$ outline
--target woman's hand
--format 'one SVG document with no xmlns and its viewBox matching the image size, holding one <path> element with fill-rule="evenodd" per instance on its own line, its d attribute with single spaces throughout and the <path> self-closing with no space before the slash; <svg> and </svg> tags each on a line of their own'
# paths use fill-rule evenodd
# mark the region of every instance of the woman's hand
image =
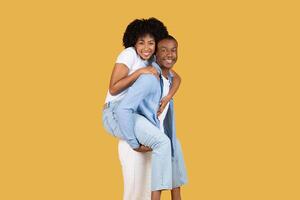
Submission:
<svg viewBox="0 0 300 200">
<path fill-rule="evenodd" d="M 168 96 L 163 97 L 160 102 L 160 106 L 157 112 L 157 116 L 159 116 L 163 111 L 168 103 L 171 99 L 171 97 L 167 95 Z"/>
<path fill-rule="evenodd" d="M 138 152 L 139 152 L 143 153 L 148 152 L 153 150 L 149 147 L 142 145 L 141 146 L 135 149 L 134 150 Z"/>
<path fill-rule="evenodd" d="M 156 69 L 152 66 L 149 66 L 141 68 L 138 70 L 140 74 L 150 74 L 157 75 L 158 73 Z"/>
</svg>

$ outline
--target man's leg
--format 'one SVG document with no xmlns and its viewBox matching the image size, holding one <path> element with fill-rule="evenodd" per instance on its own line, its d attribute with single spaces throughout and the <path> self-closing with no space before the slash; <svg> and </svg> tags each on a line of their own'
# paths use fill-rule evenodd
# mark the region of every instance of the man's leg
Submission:
<svg viewBox="0 0 300 200">
<path fill-rule="evenodd" d="M 119 152 L 119 157 L 122 167 L 122 169 L 124 184 L 123 200 L 151 200 L 151 185 L 150 181 L 151 175 L 151 152 L 144 153 L 140 153 L 135 151 L 130 147 L 126 141 L 120 139 L 118 148 Z"/>
</svg>

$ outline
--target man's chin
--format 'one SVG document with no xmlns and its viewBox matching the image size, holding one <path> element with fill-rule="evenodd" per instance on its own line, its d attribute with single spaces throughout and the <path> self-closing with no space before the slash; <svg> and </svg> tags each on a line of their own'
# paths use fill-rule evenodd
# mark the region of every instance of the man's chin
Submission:
<svg viewBox="0 0 300 200">
<path fill-rule="evenodd" d="M 163 67 L 167 69 L 170 69 L 174 66 L 172 65 L 163 65 Z"/>
</svg>

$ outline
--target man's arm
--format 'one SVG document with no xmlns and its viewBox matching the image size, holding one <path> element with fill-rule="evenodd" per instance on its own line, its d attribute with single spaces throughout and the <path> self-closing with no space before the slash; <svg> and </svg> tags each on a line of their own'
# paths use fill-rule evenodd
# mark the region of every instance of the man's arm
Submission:
<svg viewBox="0 0 300 200">
<path fill-rule="evenodd" d="M 167 104 L 173 97 L 177 91 L 180 85 L 181 81 L 181 77 L 173 70 L 170 71 L 174 74 L 172 75 L 174 75 L 172 84 L 170 89 L 168 95 L 161 99 L 160 105 L 159 109 L 157 113 L 159 116 L 162 113 Z"/>
<path fill-rule="evenodd" d="M 179 87 L 181 82 L 181 78 L 175 71 L 171 69 L 171 74 L 172 72 L 174 76 L 173 79 L 172 85 L 167 96 L 169 96 L 169 97 L 171 100 L 177 91 Z"/>
<path fill-rule="evenodd" d="M 119 127 L 123 135 L 130 146 L 134 149 L 136 149 L 140 147 L 140 145 L 135 135 L 134 128 L 134 113 L 137 109 L 139 105 L 143 100 L 146 97 L 150 94 L 155 91 L 155 86 L 154 81 L 157 81 L 155 76 L 154 75 L 144 74 L 139 77 L 136 81 L 129 89 L 127 93 L 118 106 L 118 107 L 115 112 Z"/>
</svg>

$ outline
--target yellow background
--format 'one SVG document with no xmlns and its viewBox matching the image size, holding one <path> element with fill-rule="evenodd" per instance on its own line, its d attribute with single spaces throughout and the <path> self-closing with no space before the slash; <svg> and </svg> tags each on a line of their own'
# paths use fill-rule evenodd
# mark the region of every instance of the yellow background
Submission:
<svg viewBox="0 0 300 200">
<path fill-rule="evenodd" d="M 299 112 L 299 66 L 299 34 L 299 4 L 293 1 L 126 1 L 0 1 L 0 67 L 1 97 L 0 111 L 1 117 L 0 162 L 0 200 L 93 200 L 102 199 L 120 200 L 122 193 L 122 176 L 117 154 L 117 141 L 105 133 L 101 121 L 101 108 L 104 102 L 111 71 L 117 55 L 123 48 L 121 44 L 122 35 L 128 23 L 137 18 L 147 18 L 153 16 L 163 21 L 179 42 L 179 59 L 174 69 L 181 75 L 183 81 L 175 99 L 178 136 L 182 144 L 189 177 L 189 184 L 182 189 L 183 199 L 192 200 L 300 200 L 299 152 Z M 165 192 L 162 199 L 169 199 L 169 194 Z"/>
</svg>

